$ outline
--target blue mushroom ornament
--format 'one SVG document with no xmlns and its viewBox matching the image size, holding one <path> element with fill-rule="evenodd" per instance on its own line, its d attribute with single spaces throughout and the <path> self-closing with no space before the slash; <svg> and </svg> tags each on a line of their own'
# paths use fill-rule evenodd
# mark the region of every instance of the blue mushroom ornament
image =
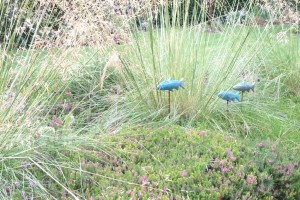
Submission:
<svg viewBox="0 0 300 200">
<path fill-rule="evenodd" d="M 233 86 L 233 89 L 239 91 L 243 92 L 246 91 L 250 92 L 251 89 L 254 93 L 254 91 L 255 83 L 251 84 L 245 82 L 241 82 Z"/>
<path fill-rule="evenodd" d="M 171 78 L 169 79 L 164 81 L 160 83 L 157 87 L 158 90 L 167 90 L 173 92 L 174 89 L 178 90 L 180 86 L 181 87 L 184 88 L 184 84 L 183 80 L 174 80 Z"/>
<path fill-rule="evenodd" d="M 222 99 L 227 101 L 228 102 L 234 101 L 235 99 L 239 101 L 239 102 L 241 101 L 240 96 L 240 94 L 238 93 L 234 93 L 230 91 L 222 91 L 224 92 L 220 92 L 218 95 L 218 97 Z"/>
<path fill-rule="evenodd" d="M 240 95 L 237 91 L 237 93 L 234 93 L 230 91 L 222 91 L 224 92 L 220 92 L 218 95 L 218 97 L 222 99 L 227 101 L 227 111 L 229 111 L 228 106 L 229 102 L 234 101 L 235 99 L 240 102 L 241 100 Z"/>
<path fill-rule="evenodd" d="M 164 81 L 160 83 L 157 87 L 158 90 L 164 90 L 168 91 L 168 104 L 169 102 L 168 111 L 170 115 L 171 112 L 171 101 L 170 92 L 173 92 L 174 89 L 178 90 L 180 87 L 184 88 L 183 84 L 183 79 L 179 80 L 173 80 L 172 78 L 168 78 L 170 79 Z"/>
<path fill-rule="evenodd" d="M 245 91 L 251 92 L 249 91 L 252 90 L 254 92 L 255 83 L 251 84 L 248 83 L 243 81 L 244 82 L 241 82 L 233 86 L 233 89 L 241 92 L 241 101 L 243 101 L 243 95 Z"/>
</svg>

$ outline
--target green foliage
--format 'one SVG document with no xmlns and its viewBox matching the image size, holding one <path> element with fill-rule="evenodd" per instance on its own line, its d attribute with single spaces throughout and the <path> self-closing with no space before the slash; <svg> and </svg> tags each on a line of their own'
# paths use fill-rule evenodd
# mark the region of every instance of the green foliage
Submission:
<svg viewBox="0 0 300 200">
<path fill-rule="evenodd" d="M 191 15 L 186 12 L 189 8 L 184 5 L 172 9 L 172 20 L 167 15 L 161 16 L 166 20 L 159 29 L 151 29 L 146 34 L 133 29 L 131 43 L 118 46 L 122 63 L 109 67 L 107 60 L 108 53 L 90 48 L 49 48 L 20 50 L 13 47 L 30 45 L 31 38 L 38 35 L 39 26 L 56 27 L 58 22 L 52 22 L 50 12 L 45 23 L 42 14 L 37 17 L 41 24 L 35 22 L 31 31 L 24 36 L 16 35 L 18 23 L 25 23 L 25 17 L 31 17 L 39 9 L 29 1 L 14 1 L 17 11 L 25 9 L 17 18 L 8 18 L 11 8 L 1 1 L 1 43 L 0 110 L 0 199 L 38 198 L 45 199 L 135 198 L 168 199 L 172 198 L 231 199 L 249 198 L 254 199 L 299 199 L 299 117 L 299 44 L 299 40 L 289 26 L 271 29 L 257 26 L 251 18 L 247 20 L 246 26 L 234 23 L 222 26 L 220 33 L 210 33 L 206 24 L 207 14 L 202 14 L 199 26 L 188 26 Z M 217 92 L 231 88 L 234 83 L 244 80 L 259 81 L 255 93 L 244 94 L 244 102 L 230 104 L 228 113 L 225 107 L 226 103 L 217 98 Z M 177 79 L 184 78 L 186 89 L 174 92 L 171 97 L 171 115 L 167 113 L 167 94 L 156 90 L 157 83 L 172 76 Z M 286 38 L 276 36 L 283 31 L 289 33 Z M 61 13 L 53 8 L 54 19 Z M 9 41 L 3 33 L 10 33 Z M 193 9 L 193 21 L 197 19 Z M 198 128 L 206 127 L 209 131 Z"/>
<path fill-rule="evenodd" d="M 282 81 L 284 85 L 283 89 L 285 94 L 290 96 L 295 97 L 299 96 L 300 86 L 298 81 L 296 81 L 300 76 L 299 72 L 300 66 L 299 58 L 300 52 L 299 48 L 300 42 L 299 37 L 291 32 L 289 32 L 289 29 L 285 30 L 285 29 L 280 32 L 276 34 L 270 36 L 269 40 L 273 40 L 273 42 L 269 45 L 276 45 L 276 48 L 272 48 L 271 54 L 270 58 L 266 60 L 269 66 L 267 74 L 271 78 L 282 77 Z M 270 70 L 270 68 L 276 68 L 276 70 Z M 276 40 L 274 41 L 274 37 Z"/>
<path fill-rule="evenodd" d="M 276 142 L 269 139 L 262 141 L 247 140 L 242 142 L 238 139 L 212 131 L 195 129 L 185 129 L 173 126 L 166 129 L 159 130 L 143 129 L 128 130 L 114 136 L 100 136 L 103 145 L 101 150 L 93 148 L 86 148 L 80 156 L 73 153 L 68 153 L 63 156 L 80 161 L 80 170 L 65 165 L 53 173 L 59 180 L 67 183 L 69 189 L 78 193 L 84 194 L 84 198 L 88 199 L 92 197 L 95 199 L 103 197 L 116 198 L 194 198 L 204 199 L 221 197 L 225 199 L 243 198 L 258 199 L 266 198 L 287 199 L 299 199 L 299 179 L 300 173 L 298 165 L 299 159 L 296 155 L 296 151 L 288 150 L 280 142 Z M 50 180 L 49 187 L 52 195 L 57 198 L 70 196 L 54 182 Z M 38 170 L 33 168 L 29 170 L 38 176 Z M 105 149 L 113 150 L 112 154 Z"/>
</svg>

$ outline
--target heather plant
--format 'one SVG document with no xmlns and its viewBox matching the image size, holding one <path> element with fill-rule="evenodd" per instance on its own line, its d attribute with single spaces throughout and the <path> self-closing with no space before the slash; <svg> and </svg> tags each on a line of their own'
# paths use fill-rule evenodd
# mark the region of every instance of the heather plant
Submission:
<svg viewBox="0 0 300 200">
<path fill-rule="evenodd" d="M 173 126 L 172 130 L 168 129 L 155 130 L 146 128 L 124 131 L 122 135 L 100 136 L 102 142 L 108 145 L 107 147 L 114 150 L 114 154 L 92 148 L 82 154 L 80 161 L 81 169 L 72 171 L 70 167 L 63 168 L 63 177 L 59 171 L 55 172 L 59 178 L 68 180 L 68 187 L 76 191 L 82 190 L 86 199 L 92 198 L 97 199 L 103 197 L 114 198 L 197 198 L 204 199 L 211 198 L 234 199 L 252 199 L 271 198 L 280 199 L 292 198 L 297 199 L 299 195 L 299 159 L 294 150 L 287 151 L 282 142 L 270 139 L 262 140 L 240 140 L 225 134 L 220 134 L 210 130 L 188 129 Z M 67 197 L 71 196 L 61 187 L 55 195 Z M 56 188 L 55 183 L 50 186 Z M 68 156 L 76 156 L 71 154 Z"/>
</svg>

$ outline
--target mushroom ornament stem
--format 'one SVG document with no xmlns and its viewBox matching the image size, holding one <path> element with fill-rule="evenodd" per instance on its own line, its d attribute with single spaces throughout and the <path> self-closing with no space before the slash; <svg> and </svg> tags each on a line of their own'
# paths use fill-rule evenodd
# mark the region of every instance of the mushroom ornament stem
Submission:
<svg viewBox="0 0 300 200">
<path fill-rule="evenodd" d="M 233 86 L 233 89 L 241 92 L 241 101 L 243 101 L 243 96 L 245 91 L 251 92 L 249 91 L 252 90 L 254 92 L 255 83 L 251 84 L 250 84 L 246 82 L 241 82 Z"/>
<path fill-rule="evenodd" d="M 174 89 L 178 90 L 180 87 L 184 88 L 183 84 L 184 84 L 182 79 L 180 80 L 173 80 L 172 78 L 168 78 L 170 79 L 164 81 L 160 83 L 157 87 L 158 90 L 167 90 L 168 92 L 168 104 L 169 102 L 168 108 L 169 116 L 170 118 L 171 108 L 171 94 L 169 93 L 173 92 Z"/>
<path fill-rule="evenodd" d="M 238 93 L 234 93 L 230 91 L 223 91 L 219 93 L 218 96 L 220 98 L 227 101 L 227 111 L 229 111 L 229 104 L 230 102 L 235 100 L 235 99 L 240 102 L 241 101 L 240 94 Z"/>
<path fill-rule="evenodd" d="M 170 93 L 172 92 L 168 91 L 168 105 L 169 103 L 168 108 L 169 117 L 170 117 L 171 109 L 171 99 L 170 95 L 171 97 Z"/>
</svg>

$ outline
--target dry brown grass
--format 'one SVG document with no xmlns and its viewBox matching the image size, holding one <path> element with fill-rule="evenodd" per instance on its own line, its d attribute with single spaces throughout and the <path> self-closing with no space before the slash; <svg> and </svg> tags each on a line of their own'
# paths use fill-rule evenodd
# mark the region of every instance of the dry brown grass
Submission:
<svg viewBox="0 0 300 200">
<path fill-rule="evenodd" d="M 41 4 L 41 8 L 47 7 L 49 9 L 56 7 L 60 9 L 63 13 L 63 14 L 58 21 L 60 25 L 58 30 L 54 31 L 46 27 L 42 29 L 43 35 L 36 38 L 36 44 L 40 44 L 43 46 L 83 46 L 81 45 L 96 47 L 101 47 L 105 44 L 114 43 L 125 43 L 129 41 L 129 37 L 128 32 L 131 21 L 132 22 L 138 17 L 143 16 L 144 13 L 149 11 L 150 8 L 154 8 L 157 2 L 135 0 L 131 1 L 117 0 L 104 1 L 100 0 L 71 0 L 67 1 L 55 0 L 39 0 Z"/>
</svg>

